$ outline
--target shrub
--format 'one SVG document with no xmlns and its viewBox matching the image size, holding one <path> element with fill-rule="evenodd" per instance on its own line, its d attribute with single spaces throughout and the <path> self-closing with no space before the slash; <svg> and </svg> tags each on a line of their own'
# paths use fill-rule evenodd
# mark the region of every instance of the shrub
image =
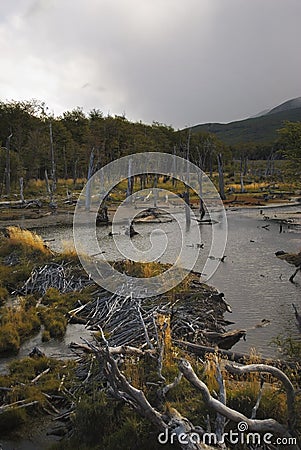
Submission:
<svg viewBox="0 0 301 450">
<path fill-rule="evenodd" d="M 53 320 L 49 323 L 47 327 L 49 332 L 50 336 L 54 338 L 62 338 L 65 334 L 66 330 L 67 322 L 65 318 L 59 318 L 62 320 L 57 319 Z"/>
<path fill-rule="evenodd" d="M 44 330 L 42 334 L 42 342 L 47 342 L 51 339 L 50 332 L 48 330 Z"/>
<path fill-rule="evenodd" d="M 0 287 L 0 306 L 4 304 L 8 297 L 8 292 L 6 288 L 5 287 L 1 287 L 1 284 Z"/>
<path fill-rule="evenodd" d="M 46 330 L 51 338 L 61 338 L 65 335 L 67 324 L 67 320 L 63 313 L 62 313 L 56 309 L 41 309 L 40 312 L 41 320 L 44 325 L 45 329 L 44 334 Z"/>
<path fill-rule="evenodd" d="M 4 435 L 9 433 L 16 429 L 25 423 L 27 419 L 27 415 L 25 409 L 12 409 L 0 414 L 0 426 L 1 432 Z"/>
<path fill-rule="evenodd" d="M 19 351 L 20 345 L 20 338 L 19 334 L 17 330 L 12 323 L 6 323 L 1 327 L 0 336 L 0 354 L 7 353 L 16 353 Z"/>
</svg>

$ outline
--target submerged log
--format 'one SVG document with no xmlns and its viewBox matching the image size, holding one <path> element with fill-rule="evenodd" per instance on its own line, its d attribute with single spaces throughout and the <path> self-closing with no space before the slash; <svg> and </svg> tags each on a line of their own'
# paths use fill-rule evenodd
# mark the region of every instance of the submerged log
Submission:
<svg viewBox="0 0 301 450">
<path fill-rule="evenodd" d="M 130 236 L 131 239 L 134 236 L 140 234 L 134 229 L 133 224 L 134 223 L 130 223 L 129 227 L 126 231 L 125 234 Z"/>
<path fill-rule="evenodd" d="M 301 272 L 301 250 L 300 252 L 295 254 L 293 253 L 288 253 L 282 250 L 281 251 L 277 251 L 275 254 L 277 258 L 284 260 L 290 264 L 295 266 L 297 268 L 294 273 L 293 273 L 289 279 L 289 281 L 293 282 L 296 275 L 300 270 Z"/>
<path fill-rule="evenodd" d="M 246 337 L 246 330 L 240 329 L 242 330 L 234 330 L 223 333 L 213 332 L 208 332 L 204 331 L 203 333 L 208 341 L 213 344 L 218 346 L 221 349 L 230 350 L 242 337 L 245 341 Z"/>
<path fill-rule="evenodd" d="M 295 316 L 297 320 L 297 324 L 300 332 L 301 332 L 301 315 L 299 314 L 297 309 L 295 305 L 293 303 L 292 305 L 293 307 L 295 312 Z"/>
</svg>

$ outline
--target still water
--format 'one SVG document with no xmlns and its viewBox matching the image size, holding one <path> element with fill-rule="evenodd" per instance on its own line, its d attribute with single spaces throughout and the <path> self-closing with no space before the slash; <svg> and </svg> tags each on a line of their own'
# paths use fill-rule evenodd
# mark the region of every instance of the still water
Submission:
<svg viewBox="0 0 301 450">
<path fill-rule="evenodd" d="M 249 352 L 254 346 L 263 357 L 277 357 L 277 347 L 270 342 L 279 335 L 290 336 L 301 338 L 296 326 L 292 302 L 296 305 L 301 313 L 301 275 L 297 274 L 294 285 L 287 280 L 294 271 L 294 267 L 275 257 L 275 251 L 280 250 L 291 252 L 298 252 L 301 248 L 301 233 L 284 227 L 283 232 L 279 234 L 279 224 L 271 223 L 267 228 L 263 228 L 268 222 L 264 221 L 259 209 L 247 209 L 233 210 L 229 209 L 227 213 L 228 227 L 228 237 L 225 253 L 226 257 L 208 283 L 212 285 L 225 294 L 225 297 L 232 307 L 232 314 L 227 314 L 226 318 L 236 323 L 229 328 L 241 328 L 247 330 L 247 339 L 236 344 L 234 349 L 239 352 Z M 178 240 L 176 222 L 157 224 L 138 224 L 134 226 L 139 233 L 132 241 L 140 249 L 148 249 L 150 245 L 150 237 L 152 232 L 159 229 L 163 230 L 168 238 L 169 245 L 160 259 L 161 262 L 173 262 L 177 256 Z M 206 258 L 210 253 L 211 225 L 199 225 L 193 221 L 191 225 L 191 229 L 185 239 L 186 245 L 191 253 L 191 258 L 197 258 L 194 270 L 202 272 Z M 50 228 L 37 230 L 43 238 L 49 240 L 50 247 L 58 251 L 67 243 L 72 241 L 73 236 L 71 227 Z M 102 250 L 106 258 L 112 260 L 122 257 L 114 243 L 114 239 L 108 235 L 111 228 L 99 227 L 96 232 Z M 204 244 L 202 250 L 196 246 L 196 227 L 200 227 L 201 235 L 201 240 Z M 273 209 L 264 209 L 264 214 L 272 216 L 281 210 Z M 115 237 L 116 241 L 122 242 L 124 247 L 127 238 L 123 234 Z M 264 319 L 271 322 L 265 327 L 255 327 Z M 300 207 L 290 207 L 286 211 L 293 212 L 301 209 Z M 76 338 L 76 334 L 81 331 L 73 329 L 71 338 Z M 281 213 L 286 210 L 282 206 Z M 212 227 L 219 227 L 218 223 Z M 86 235 L 87 240 L 92 239 Z"/>
</svg>

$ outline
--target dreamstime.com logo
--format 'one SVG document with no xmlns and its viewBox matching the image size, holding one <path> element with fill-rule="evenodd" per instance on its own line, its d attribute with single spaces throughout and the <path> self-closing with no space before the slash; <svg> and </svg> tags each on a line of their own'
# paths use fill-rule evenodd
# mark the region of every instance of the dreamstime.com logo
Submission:
<svg viewBox="0 0 301 450">
<path fill-rule="evenodd" d="M 165 431 L 158 435 L 158 441 L 161 445 L 178 443 L 181 445 L 195 444 L 218 445 L 227 443 L 231 445 L 252 445 L 256 446 L 267 445 L 276 445 L 278 446 L 297 445 L 297 439 L 292 437 L 274 437 L 274 435 L 270 433 L 259 434 L 258 432 L 254 432 L 248 431 L 248 424 L 242 420 L 237 426 L 237 430 L 230 430 L 229 432 L 223 433 L 219 440 L 215 433 L 205 433 L 201 436 L 199 433 L 193 432 L 188 434 L 184 433 L 178 433 Z"/>
<path fill-rule="evenodd" d="M 125 296 L 129 295 L 138 298 L 150 297 L 165 293 L 180 283 L 187 275 L 187 271 L 193 270 L 203 250 L 201 228 L 198 224 L 198 218 L 195 213 L 180 196 L 168 190 L 155 187 L 135 192 L 120 203 L 112 220 L 110 251 L 104 251 L 104 237 L 99 242 L 96 223 L 99 209 L 110 196 L 111 190 L 123 181 L 121 196 L 126 190 L 126 180 L 144 176 L 153 181 L 156 175 L 183 182 L 201 197 L 207 213 L 208 221 L 211 225 L 210 242 L 206 242 L 208 254 L 201 271 L 203 282 L 207 281 L 216 270 L 224 253 L 227 236 L 227 221 L 225 211 L 218 192 L 208 176 L 198 167 L 185 159 L 165 153 L 150 152 L 130 155 L 114 161 L 97 171 L 86 184 L 79 197 L 75 210 L 73 226 L 73 232 L 75 247 L 81 262 L 86 271 L 93 280 L 108 291 Z M 113 260 L 126 259 L 143 263 L 166 260 L 165 255 L 169 255 L 170 268 L 159 275 L 147 278 L 132 277 L 118 271 L 109 263 Z M 158 223 L 143 236 L 145 228 L 140 227 L 141 233 L 137 239 L 132 239 L 128 230 L 137 214 L 152 207 L 157 207 L 172 220 L 172 228 L 167 232 L 163 223 Z M 145 239 L 149 245 L 145 247 Z"/>
</svg>

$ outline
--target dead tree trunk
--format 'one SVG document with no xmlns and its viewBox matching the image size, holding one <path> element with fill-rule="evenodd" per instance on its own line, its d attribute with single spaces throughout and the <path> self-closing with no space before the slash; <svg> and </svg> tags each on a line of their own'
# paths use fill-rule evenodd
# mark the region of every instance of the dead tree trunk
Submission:
<svg viewBox="0 0 301 450">
<path fill-rule="evenodd" d="M 218 154 L 217 157 L 218 164 L 219 182 L 219 193 L 222 200 L 225 200 L 226 198 L 224 188 L 224 182 L 223 165 L 222 154 Z"/>
<path fill-rule="evenodd" d="M 203 199 L 203 171 L 202 173 L 203 168 L 203 164 L 200 159 L 199 166 L 201 170 L 198 174 L 199 191 L 200 205 L 199 204 L 200 219 L 202 220 L 205 215 L 205 209 Z"/>
<path fill-rule="evenodd" d="M 130 197 L 133 193 L 133 183 L 134 181 L 132 175 L 132 158 L 130 158 L 128 162 L 128 174 L 127 185 L 126 198 Z"/>
<path fill-rule="evenodd" d="M 243 161 L 245 161 L 241 155 L 240 162 L 240 181 L 241 189 L 241 193 L 244 193 L 245 192 L 244 183 L 244 176 L 245 172 L 244 174 Z"/>
<path fill-rule="evenodd" d="M 75 162 L 74 160 L 73 173 L 73 185 L 75 186 L 77 179 L 77 172 L 78 158 L 76 158 Z"/>
<path fill-rule="evenodd" d="M 68 170 L 67 166 L 66 151 L 66 146 L 63 146 L 63 152 L 64 168 L 64 179 L 67 180 L 68 178 Z"/>
<path fill-rule="evenodd" d="M 20 177 L 19 181 L 20 185 L 20 198 L 22 203 L 26 202 L 25 201 L 24 196 L 24 184 L 23 177 Z"/>
<path fill-rule="evenodd" d="M 244 164 L 243 175 L 246 176 L 248 171 L 248 157 L 247 155 L 244 159 Z"/>
<path fill-rule="evenodd" d="M 250 419 L 243 414 L 235 410 L 230 408 L 215 398 L 211 396 L 210 392 L 206 384 L 199 379 L 195 373 L 190 363 L 186 360 L 182 359 L 179 363 L 179 367 L 184 376 L 195 388 L 200 390 L 204 401 L 210 409 L 211 408 L 228 419 L 234 422 L 244 422 L 248 425 L 248 430 L 261 433 L 271 433 L 278 436 L 292 437 L 290 433 L 285 426 L 273 419 Z M 299 449 L 298 445 L 291 447 L 297 450 Z M 227 369 L 232 371 L 228 365 Z M 268 369 L 264 371 L 271 373 Z M 248 373 L 248 368 L 244 370 Z M 270 366 L 266 366 L 266 368 Z"/>
<path fill-rule="evenodd" d="M 87 183 L 86 188 L 85 207 L 86 211 L 90 211 L 91 197 L 91 180 L 90 180 L 93 174 L 94 156 L 94 147 L 93 147 L 90 154 L 89 164 L 88 168 Z"/>
<path fill-rule="evenodd" d="M 50 121 L 49 127 L 50 143 L 51 163 L 51 178 L 52 182 L 51 186 L 52 194 L 52 199 L 54 196 L 54 194 L 56 190 L 56 169 L 54 153 L 53 137 L 52 128 L 52 124 Z"/>
<path fill-rule="evenodd" d="M 47 169 L 45 169 L 45 178 L 46 190 L 49 196 L 50 202 L 51 205 L 53 202 L 53 196 L 51 187 L 49 183 L 48 172 L 47 174 Z"/>
<path fill-rule="evenodd" d="M 191 127 L 189 130 L 187 141 L 186 162 L 186 183 L 185 202 L 186 202 L 185 209 L 186 227 L 188 231 L 191 225 L 190 206 L 189 184 L 190 182 L 189 164 L 190 152 L 190 147 L 191 131 Z"/>
<path fill-rule="evenodd" d="M 8 137 L 6 141 L 6 157 L 5 176 L 5 181 L 6 191 L 6 195 L 10 196 L 11 184 L 11 175 L 10 156 L 10 141 L 13 135 L 12 132 Z"/>
<path fill-rule="evenodd" d="M 230 373 L 235 374 L 258 373 L 268 373 L 282 382 L 283 385 L 286 392 L 287 400 L 287 407 L 288 429 L 289 433 L 293 434 L 294 432 L 296 420 L 295 401 L 295 391 L 294 387 L 288 377 L 279 369 L 268 365 L 260 364 L 252 364 L 244 366 L 229 365 L 229 364 L 225 367 Z"/>
<path fill-rule="evenodd" d="M 176 146 L 174 146 L 173 150 L 173 154 L 172 171 L 172 186 L 175 187 L 176 187 L 177 182 L 176 173 L 176 157 L 175 159 L 176 153 Z"/>
<path fill-rule="evenodd" d="M 158 176 L 156 173 L 154 176 L 154 181 L 153 185 L 154 189 L 153 191 L 154 195 L 154 208 L 157 208 L 158 194 L 157 186 L 158 184 Z"/>
</svg>

